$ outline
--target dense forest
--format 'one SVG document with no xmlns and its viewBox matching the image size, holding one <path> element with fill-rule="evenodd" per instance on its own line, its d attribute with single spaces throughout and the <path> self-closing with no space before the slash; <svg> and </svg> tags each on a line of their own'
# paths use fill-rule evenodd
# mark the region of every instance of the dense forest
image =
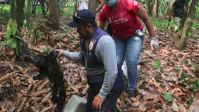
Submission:
<svg viewBox="0 0 199 112">
<path fill-rule="evenodd" d="M 47 77 L 43 80 L 33 80 L 33 76 L 38 75 L 38 68 L 35 67 L 32 61 L 37 54 L 41 54 L 45 55 L 55 49 L 62 49 L 73 52 L 80 52 L 80 47 L 78 33 L 76 32 L 76 28 L 71 28 L 65 24 L 71 20 L 78 3 L 78 0 L 0 0 L 0 112 L 50 112 L 54 111 L 56 105 L 51 102 L 51 84 Z M 138 63 L 138 73 L 136 89 L 136 97 L 129 99 L 127 95 L 124 91 L 116 103 L 117 109 L 115 112 L 197 112 L 199 109 L 199 38 L 199 0 L 186 0 L 188 1 L 184 8 L 184 12 L 180 25 L 177 29 L 174 23 L 175 19 L 168 21 L 171 9 L 175 0 L 137 0 L 146 11 L 152 21 L 160 46 L 158 50 L 150 50 L 150 39 L 149 34 L 144 25 L 145 33 L 145 37 Z M 66 91 L 66 96 L 65 105 L 67 104 L 72 95 L 77 95 L 86 99 L 86 92 L 88 88 L 86 76 L 86 71 L 82 65 L 63 57 L 57 58 L 64 75 L 64 84 Z M 94 12 L 98 5 L 96 1 L 90 0 L 88 8 Z M 127 83 L 128 77 L 124 74 Z"/>
</svg>

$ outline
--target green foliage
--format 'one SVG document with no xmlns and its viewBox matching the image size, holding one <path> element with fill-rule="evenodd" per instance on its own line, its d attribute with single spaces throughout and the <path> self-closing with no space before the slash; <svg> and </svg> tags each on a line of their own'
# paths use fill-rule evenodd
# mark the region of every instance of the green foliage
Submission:
<svg viewBox="0 0 199 112">
<path fill-rule="evenodd" d="M 128 78 L 126 74 L 122 73 L 124 74 L 125 82 L 128 82 Z"/>
<path fill-rule="evenodd" d="M 185 64 L 188 64 L 188 60 L 185 60 Z"/>
<path fill-rule="evenodd" d="M 199 68 L 199 63 L 198 65 L 194 65 L 195 69 L 195 73 Z"/>
<path fill-rule="evenodd" d="M 67 26 L 66 34 L 68 34 L 68 33 L 70 29 L 70 28 L 71 27 Z"/>
<path fill-rule="evenodd" d="M 154 70 L 158 69 L 161 65 L 160 59 L 159 61 L 158 59 L 155 65 Z"/>
<path fill-rule="evenodd" d="M 164 99 L 168 101 L 172 101 L 172 97 L 169 93 L 165 93 L 164 95 Z"/>
<path fill-rule="evenodd" d="M 187 77 L 190 79 L 186 81 L 185 78 L 186 80 L 186 74 L 182 72 L 181 75 L 181 80 L 184 80 L 185 82 L 183 84 L 189 87 L 193 92 L 197 92 L 199 87 L 199 79 L 194 81 L 193 81 L 191 76 Z M 189 102 L 187 102 L 191 105 L 193 102 L 193 96 L 191 95 L 189 99 Z"/>
<path fill-rule="evenodd" d="M 185 80 L 186 78 L 185 72 L 184 74 L 182 71 L 181 76 L 181 80 Z"/>
<path fill-rule="evenodd" d="M 188 102 L 188 103 L 190 106 L 193 102 L 194 98 L 191 94 Z"/>
<path fill-rule="evenodd" d="M 176 69 L 179 71 L 181 67 L 182 66 L 176 66 Z"/>
<path fill-rule="evenodd" d="M 2 43 L 1 46 L 5 45 L 9 45 L 9 44 L 15 49 L 17 54 L 18 54 L 18 52 L 17 43 L 16 38 L 22 39 L 23 38 L 21 38 L 15 34 L 18 32 L 19 34 L 19 31 L 17 29 L 17 25 L 16 20 L 9 19 L 11 20 L 8 21 L 6 33 L 5 38 L 6 36 L 6 42 Z M 17 37 L 15 38 L 13 38 L 13 37 Z M 11 35 L 12 37 L 11 39 Z"/>
<path fill-rule="evenodd" d="M 43 52 L 47 53 L 51 50 L 47 47 L 45 47 L 45 51 Z"/>
</svg>

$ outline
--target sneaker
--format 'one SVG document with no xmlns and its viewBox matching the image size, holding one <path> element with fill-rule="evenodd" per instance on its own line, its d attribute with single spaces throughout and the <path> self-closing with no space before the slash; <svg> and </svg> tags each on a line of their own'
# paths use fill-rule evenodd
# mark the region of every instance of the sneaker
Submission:
<svg viewBox="0 0 199 112">
<path fill-rule="evenodd" d="M 134 97 L 135 97 L 135 91 L 128 90 L 127 93 L 129 98 Z"/>
</svg>

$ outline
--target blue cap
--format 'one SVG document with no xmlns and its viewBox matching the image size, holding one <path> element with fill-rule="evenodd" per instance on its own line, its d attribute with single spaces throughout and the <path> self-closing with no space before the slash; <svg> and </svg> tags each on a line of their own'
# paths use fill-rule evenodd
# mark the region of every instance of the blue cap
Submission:
<svg viewBox="0 0 199 112">
<path fill-rule="evenodd" d="M 76 27 L 82 24 L 87 23 L 97 23 L 95 21 L 95 17 L 94 13 L 90 10 L 86 9 L 81 10 L 77 11 L 73 17 L 73 21 L 67 23 L 68 26 L 72 27 Z"/>
</svg>

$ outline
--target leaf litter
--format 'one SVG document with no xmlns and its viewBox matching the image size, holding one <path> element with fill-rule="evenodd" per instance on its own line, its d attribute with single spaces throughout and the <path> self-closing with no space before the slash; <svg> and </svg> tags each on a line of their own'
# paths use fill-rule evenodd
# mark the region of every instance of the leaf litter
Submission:
<svg viewBox="0 0 199 112">
<path fill-rule="evenodd" d="M 138 68 L 140 71 L 138 74 L 136 88 L 136 97 L 129 99 L 127 93 L 123 92 L 117 102 L 116 106 L 118 111 L 127 112 L 161 112 L 168 111 L 172 112 L 176 111 L 181 112 L 196 112 L 199 108 L 199 91 L 193 92 L 188 86 L 184 85 L 184 81 L 188 81 L 190 75 L 193 80 L 198 80 L 199 74 L 199 69 L 195 70 L 195 65 L 199 65 L 199 39 L 193 39 L 189 38 L 185 50 L 180 51 L 173 44 L 171 37 L 168 37 L 167 31 L 159 31 L 155 27 L 160 46 L 160 47 L 156 52 L 151 52 L 150 47 L 150 39 L 148 35 L 145 35 L 145 39 L 143 45 L 138 64 Z M 38 74 L 38 69 L 34 65 L 27 62 L 14 62 L 15 56 L 11 46 L 7 45 L 8 46 L 0 46 L 1 55 L 0 56 L 0 110 L 3 112 L 12 112 L 17 111 L 28 112 L 32 111 L 33 112 L 39 111 L 44 112 L 51 112 L 57 106 L 50 101 L 51 95 L 50 87 L 52 85 L 46 77 L 44 80 L 36 81 L 31 77 Z M 25 42 L 27 42 L 30 49 L 35 55 L 40 53 L 45 54 L 45 48 L 48 47 L 50 51 L 54 49 L 63 49 L 72 52 L 78 52 L 80 51 L 78 35 L 75 28 L 68 28 L 66 24 L 69 19 L 70 18 L 62 17 L 59 19 L 65 23 L 61 27 L 60 31 L 49 31 L 43 27 L 44 23 L 42 19 L 34 23 L 35 28 L 27 32 L 22 29 L 22 36 Z M 80 64 L 63 57 L 58 59 L 62 68 L 66 90 L 66 99 L 65 106 L 72 95 L 77 95 L 86 98 L 86 92 L 88 88 L 85 69 Z M 1 25 L 0 36 L 5 37 L 5 25 Z M 31 32 L 36 32 L 36 30 L 45 34 L 43 35 L 34 35 L 30 37 Z M 190 94 L 193 94 L 193 102 L 190 106 L 189 103 Z M 184 80 L 181 80 L 181 75 L 182 73 L 186 74 L 186 77 L 182 76 Z M 0 42 L 1 43 L 6 42 L 3 37 Z M 33 16 L 31 20 L 38 18 Z M 40 26 L 35 26 L 40 23 Z M 190 82 L 191 86 L 194 83 Z"/>
</svg>

